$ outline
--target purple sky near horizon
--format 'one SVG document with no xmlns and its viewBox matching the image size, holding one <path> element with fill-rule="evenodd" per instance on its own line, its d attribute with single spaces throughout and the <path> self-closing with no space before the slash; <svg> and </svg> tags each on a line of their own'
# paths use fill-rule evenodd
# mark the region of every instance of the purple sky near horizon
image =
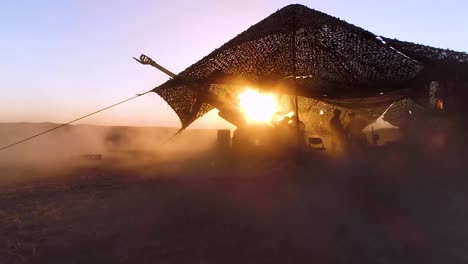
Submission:
<svg viewBox="0 0 468 264">
<path fill-rule="evenodd" d="M 0 77 L 2 88 L 0 122 L 65 122 L 152 88 L 168 80 L 167 76 L 151 67 L 138 65 L 131 57 L 145 53 L 175 73 L 180 72 L 252 25 L 288 4 L 299 3 L 342 19 L 379 35 L 444 48 L 467 52 L 468 48 L 468 1 L 463 0 L 429 1 L 378 1 L 366 0 L 291 1 L 283 0 L 192 1 L 185 0 L 161 1 L 20 1 L 2 1 L 0 12 L 0 49 L 2 53 Z M 89 124 L 124 125 L 180 126 L 178 119 L 171 109 L 155 94 L 150 94 L 80 122 Z M 195 124 L 194 127 L 225 127 L 226 123 L 211 113 Z"/>
</svg>

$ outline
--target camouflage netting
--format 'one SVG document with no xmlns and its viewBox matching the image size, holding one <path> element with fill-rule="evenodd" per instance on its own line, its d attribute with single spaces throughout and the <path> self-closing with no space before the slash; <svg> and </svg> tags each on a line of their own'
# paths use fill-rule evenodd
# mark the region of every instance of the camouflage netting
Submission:
<svg viewBox="0 0 468 264">
<path fill-rule="evenodd" d="M 312 98 L 302 97 L 298 97 L 299 115 L 301 119 L 305 124 L 308 132 L 312 134 L 323 134 L 328 132 L 329 127 L 328 123 L 333 116 L 333 109 L 340 109 L 342 112 L 342 117 L 344 120 L 349 112 L 353 112 L 359 115 L 368 123 L 375 121 L 378 117 L 382 115 L 388 107 L 381 107 L 363 108 L 353 109 L 329 104 Z M 294 109 L 295 103 L 294 96 L 282 96 L 281 105 L 282 106 L 287 109 Z"/>
<path fill-rule="evenodd" d="M 420 62 L 425 64 L 437 61 L 446 60 L 451 60 L 456 61 L 462 63 L 468 63 L 468 54 L 445 49 L 441 49 L 428 46 L 401 41 L 395 39 L 381 38 L 384 43 L 387 43 L 396 49 L 402 52 L 406 55 Z"/>
<path fill-rule="evenodd" d="M 425 95 L 431 75 L 425 71 L 426 64 L 449 58 L 465 64 L 468 60 L 468 54 L 439 49 L 380 37 L 360 28 L 328 15 L 300 5 L 291 5 L 281 9 L 239 35 L 185 70 L 178 75 L 154 90 L 175 110 L 185 128 L 202 115 L 214 108 L 206 102 L 206 95 L 210 92 L 223 97 L 238 94 L 243 82 L 264 91 L 270 91 L 288 95 L 298 95 L 304 98 L 299 105 L 301 114 L 320 112 L 319 108 L 329 110 L 336 106 L 361 113 L 370 121 L 378 117 L 393 103 L 409 97 L 415 98 Z"/>
</svg>

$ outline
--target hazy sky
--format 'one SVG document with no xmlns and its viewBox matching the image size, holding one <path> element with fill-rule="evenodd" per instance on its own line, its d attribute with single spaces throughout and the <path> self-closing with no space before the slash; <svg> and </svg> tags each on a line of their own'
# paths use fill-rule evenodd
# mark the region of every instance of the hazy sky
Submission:
<svg viewBox="0 0 468 264">
<path fill-rule="evenodd" d="M 468 51 L 468 0 L 391 0 L 325 0 L 293 1 L 279 0 L 193 1 L 183 0 L 161 1 L 157 0 L 145 1 L 84 1 L 40 1 L 2 0 L 0 7 L 0 50 L 1 54 L 0 87 L 0 122 L 18 122 L 22 121 L 41 122 L 64 122 L 162 84 L 169 78 L 151 67 L 138 65 L 131 57 L 144 53 L 176 73 L 181 71 L 238 34 L 283 6 L 293 3 L 299 3 L 345 20 L 379 35 L 461 51 Z M 179 126 L 179 121 L 170 108 L 156 94 L 150 94 L 114 109 L 86 120 L 81 123 L 124 125 L 150 125 Z M 210 116 L 196 123 L 194 127 L 223 126 L 225 122 Z"/>
</svg>

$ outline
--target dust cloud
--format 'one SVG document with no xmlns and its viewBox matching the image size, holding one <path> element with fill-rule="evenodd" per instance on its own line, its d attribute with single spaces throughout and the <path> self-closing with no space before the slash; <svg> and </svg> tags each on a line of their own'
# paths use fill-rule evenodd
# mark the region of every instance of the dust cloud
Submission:
<svg viewBox="0 0 468 264">
<path fill-rule="evenodd" d="M 0 152 L 0 183 L 20 180 L 33 179 L 37 176 L 57 175 L 66 174 L 70 171 L 85 167 L 105 167 L 109 169 L 131 169 L 152 167 L 153 172 L 158 166 L 161 170 L 174 168 L 176 161 L 182 161 L 191 157 L 199 155 L 213 148 L 216 138 L 216 130 L 200 129 L 190 129 L 176 135 L 178 128 L 150 127 L 114 127 L 83 125 L 70 125 L 51 132 Z M 5 146 L 57 126 L 57 124 L 47 123 L 36 124 L 26 123 L 12 123 L 10 124 L 0 124 L 0 146 Z"/>
</svg>

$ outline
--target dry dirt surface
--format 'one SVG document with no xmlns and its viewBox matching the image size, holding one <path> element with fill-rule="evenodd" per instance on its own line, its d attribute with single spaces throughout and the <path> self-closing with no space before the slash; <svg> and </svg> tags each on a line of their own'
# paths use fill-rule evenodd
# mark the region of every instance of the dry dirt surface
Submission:
<svg viewBox="0 0 468 264">
<path fill-rule="evenodd" d="M 264 164 L 257 167 L 243 168 L 230 164 L 214 164 L 205 160 L 187 161 L 174 170 L 160 171 L 150 165 L 138 168 L 108 168 L 103 165 L 77 167 L 71 170 L 32 181 L 5 184 L 0 187 L 0 263 L 255 263 L 467 263 L 468 259 L 468 207 L 467 181 L 460 167 L 423 164 L 411 167 L 404 160 L 398 160 L 383 167 L 373 161 L 307 162 L 300 164 Z M 16 170 L 12 169 L 7 172 L 14 176 Z"/>
</svg>

